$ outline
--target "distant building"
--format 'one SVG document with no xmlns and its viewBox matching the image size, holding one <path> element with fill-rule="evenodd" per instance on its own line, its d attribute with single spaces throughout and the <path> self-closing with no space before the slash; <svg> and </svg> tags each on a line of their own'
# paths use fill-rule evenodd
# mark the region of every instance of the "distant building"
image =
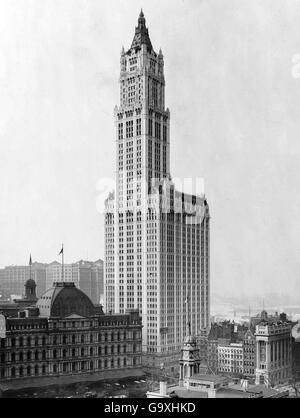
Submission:
<svg viewBox="0 0 300 418">
<path fill-rule="evenodd" d="M 244 367 L 244 358 L 243 343 L 235 343 L 223 344 L 219 343 L 217 348 L 218 354 L 218 373 L 223 375 L 227 374 L 231 376 L 237 376 L 241 377 L 243 375 Z"/>
<path fill-rule="evenodd" d="M 0 291 L 1 291 L 8 295 L 22 296 L 24 292 L 24 286 L 27 280 L 30 279 L 30 269 L 29 265 L 25 266 L 8 266 L 0 270 Z M 46 290 L 46 264 L 34 262 L 31 267 L 31 277 L 36 283 L 37 287 L 36 291 L 38 296 L 41 296 Z"/>
<path fill-rule="evenodd" d="M 114 315 L 104 315 L 101 306 L 95 306 L 85 293 L 75 287 L 74 283 L 57 283 L 37 300 L 34 293 L 35 283 L 29 280 L 26 289 L 26 297 L 21 301 L 21 305 L 15 304 L 14 310 L 11 305 L 0 304 L 0 313 L 4 314 L 5 326 L 5 337 L 0 339 L 0 390 L 3 383 L 11 382 L 25 378 L 69 376 L 73 382 L 79 375 L 97 373 L 105 375 L 110 371 L 115 375 L 122 370 L 134 373 L 141 368 L 142 334 L 141 319 L 138 312 L 133 310 L 124 314 Z"/>
<path fill-rule="evenodd" d="M 72 282 L 90 298 L 94 304 L 99 304 L 101 297 L 103 298 L 104 291 L 103 274 L 103 260 L 98 260 L 95 262 L 81 260 L 72 264 L 65 264 L 62 270 L 62 264 L 56 261 L 46 266 L 46 284 L 47 288 L 52 287 L 53 283 L 60 282 Z"/>
<path fill-rule="evenodd" d="M 268 386 L 274 386 L 274 385 L 287 382 L 291 378 L 292 372 L 292 333 L 291 335 L 292 323 L 279 321 L 271 323 L 263 321 L 256 326 L 255 338 L 256 336 L 256 352 L 257 356 L 256 367 L 256 384 L 260 384 L 263 383 Z"/>
</svg>

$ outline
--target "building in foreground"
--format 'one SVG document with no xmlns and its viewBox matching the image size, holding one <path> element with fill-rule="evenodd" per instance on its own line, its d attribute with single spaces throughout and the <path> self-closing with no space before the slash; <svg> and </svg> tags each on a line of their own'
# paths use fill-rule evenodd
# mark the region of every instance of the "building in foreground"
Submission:
<svg viewBox="0 0 300 418">
<path fill-rule="evenodd" d="M 69 376 L 74 380 L 77 376 L 96 373 L 106 375 L 110 370 L 116 374 L 121 371 L 135 371 L 141 367 L 141 350 L 142 332 L 141 319 L 138 312 L 133 310 L 123 314 L 109 315 L 104 314 L 101 306 L 94 305 L 84 292 L 75 287 L 74 283 L 56 282 L 53 287 L 45 292 L 43 296 L 33 302 L 36 295 L 32 294 L 35 284 L 32 280 L 26 283 L 26 295 L 28 295 L 28 304 L 24 298 L 20 306 L 16 305 L 14 309 L 6 305 L 0 305 L 0 322 L 2 327 L 0 337 L 0 382 L 30 378 Z"/>
<path fill-rule="evenodd" d="M 165 91 L 164 58 L 161 50 L 157 54 L 152 45 L 143 12 L 140 13 L 132 44 L 129 50 L 122 49 L 120 61 L 120 104 L 115 109 L 116 147 L 116 191 L 110 194 L 106 202 L 105 227 L 105 308 L 107 312 L 123 313 L 127 309 L 138 309 L 142 316 L 143 328 L 143 348 L 145 365 L 159 367 L 162 363 L 168 368 L 178 367 L 181 344 L 185 336 L 186 312 L 186 302 L 189 298 L 191 328 L 194 335 L 199 334 L 200 330 L 208 327 L 210 320 L 210 220 L 209 207 L 205 196 L 189 195 L 176 190 L 170 174 L 170 112 L 165 106 Z"/>
<path fill-rule="evenodd" d="M 230 377 L 208 374 L 203 375 L 199 373 L 199 349 L 196 344 L 196 339 L 188 334 L 185 340 L 182 349 L 180 364 L 180 376 L 178 384 L 168 386 L 162 377 L 160 384 L 160 388 L 156 391 L 151 391 L 147 392 L 147 398 L 239 398 L 274 398 L 289 397 L 289 391 L 279 391 L 262 384 L 256 385 L 250 384 L 248 380 L 242 379 L 237 383 L 230 379 Z"/>
<path fill-rule="evenodd" d="M 279 321 L 277 322 L 262 322 L 257 325 L 255 334 L 256 340 L 256 353 L 257 357 L 256 366 L 256 383 L 258 384 L 263 383 L 268 386 L 273 386 L 282 383 L 288 382 L 292 376 L 292 323 Z"/>
</svg>

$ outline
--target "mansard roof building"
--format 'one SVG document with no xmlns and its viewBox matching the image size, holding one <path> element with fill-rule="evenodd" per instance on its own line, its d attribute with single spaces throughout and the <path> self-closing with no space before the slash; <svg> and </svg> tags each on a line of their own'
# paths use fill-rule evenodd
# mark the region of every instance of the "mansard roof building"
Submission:
<svg viewBox="0 0 300 418">
<path fill-rule="evenodd" d="M 111 315 L 105 315 L 101 305 L 94 305 L 88 297 L 72 283 L 58 282 L 40 298 L 36 300 L 26 288 L 26 296 L 20 305 L 17 300 L 13 309 L 13 304 L 0 304 L 0 391 L 2 384 L 12 381 L 30 378 L 69 376 L 72 382 L 82 375 L 92 374 L 107 375 L 110 371 L 115 377 L 123 371 L 133 375 L 141 367 L 141 341 L 142 331 L 141 320 L 138 311 L 132 310 L 123 314 Z M 26 286 L 30 289 L 35 288 L 35 283 L 27 281 Z"/>
</svg>

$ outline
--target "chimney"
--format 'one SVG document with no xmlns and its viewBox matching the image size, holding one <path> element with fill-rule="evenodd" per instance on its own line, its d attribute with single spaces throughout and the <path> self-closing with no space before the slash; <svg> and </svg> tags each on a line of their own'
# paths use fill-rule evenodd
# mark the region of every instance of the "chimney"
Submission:
<svg viewBox="0 0 300 418">
<path fill-rule="evenodd" d="M 167 395 L 167 382 L 165 381 L 161 381 L 160 384 L 160 395 L 165 396 Z"/>
</svg>

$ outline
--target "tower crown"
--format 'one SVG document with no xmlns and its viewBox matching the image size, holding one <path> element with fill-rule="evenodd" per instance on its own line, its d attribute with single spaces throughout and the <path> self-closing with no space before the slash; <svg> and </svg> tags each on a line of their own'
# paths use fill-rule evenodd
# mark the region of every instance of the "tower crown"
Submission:
<svg viewBox="0 0 300 418">
<path fill-rule="evenodd" d="M 148 52 L 152 52 L 153 50 L 152 44 L 149 36 L 149 32 L 147 27 L 146 26 L 146 19 L 145 19 L 143 11 L 141 10 L 138 21 L 138 25 L 135 29 L 135 34 L 131 47 L 131 49 L 140 49 L 142 45 L 146 45 L 147 47 Z"/>
</svg>

